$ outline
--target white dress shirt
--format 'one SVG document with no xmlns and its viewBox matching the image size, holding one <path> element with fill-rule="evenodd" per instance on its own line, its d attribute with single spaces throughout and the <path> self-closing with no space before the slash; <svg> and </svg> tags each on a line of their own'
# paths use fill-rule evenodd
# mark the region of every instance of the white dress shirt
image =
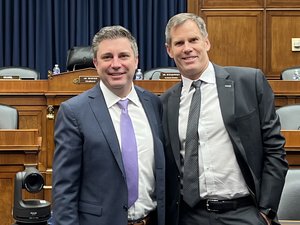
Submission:
<svg viewBox="0 0 300 225">
<path fill-rule="evenodd" d="M 199 163 L 199 181 L 200 197 L 205 199 L 209 198 L 224 199 L 229 199 L 241 197 L 249 194 L 246 184 L 236 159 L 231 141 L 224 125 L 220 107 L 216 84 L 216 80 L 213 66 L 210 62 L 208 67 L 203 73 L 200 78 L 201 82 L 201 105 L 198 132 L 199 136 L 199 147 L 198 151 Z M 181 156 L 184 160 L 184 154 L 187 126 L 187 122 L 191 100 L 196 89 L 189 91 L 193 81 L 184 77 L 182 77 L 183 84 L 180 101 L 178 128 L 181 145 Z"/>
<path fill-rule="evenodd" d="M 139 191 L 139 195 L 137 200 L 134 205 L 129 208 L 128 213 L 128 220 L 134 220 L 139 219 L 145 217 L 147 214 L 155 209 L 157 204 L 155 198 L 155 172 L 154 149 L 153 138 L 150 126 L 146 115 L 142 105 L 136 92 L 133 87 L 131 91 L 127 97 L 129 99 L 128 110 L 129 115 L 132 121 L 135 133 L 137 145 L 138 152 L 139 178 L 139 183 L 138 187 Z M 113 93 L 100 81 L 100 87 L 103 93 L 105 101 L 112 119 L 113 123 L 119 142 L 121 147 L 120 124 L 120 120 L 121 110 L 117 104 L 117 102 L 122 99 Z M 117 187 L 111 187 L 114 188 L 119 188 Z"/>
</svg>

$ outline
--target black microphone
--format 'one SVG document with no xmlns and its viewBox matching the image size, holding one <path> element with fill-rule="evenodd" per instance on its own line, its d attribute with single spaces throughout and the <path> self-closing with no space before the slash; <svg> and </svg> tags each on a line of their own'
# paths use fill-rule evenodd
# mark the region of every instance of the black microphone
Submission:
<svg viewBox="0 0 300 225">
<path fill-rule="evenodd" d="M 85 57 L 84 56 L 82 60 L 84 65 L 85 64 L 87 63 L 87 58 Z"/>
<path fill-rule="evenodd" d="M 151 75 L 149 79 L 150 80 L 152 80 L 155 73 L 161 73 L 161 71 L 154 71 Z"/>
</svg>

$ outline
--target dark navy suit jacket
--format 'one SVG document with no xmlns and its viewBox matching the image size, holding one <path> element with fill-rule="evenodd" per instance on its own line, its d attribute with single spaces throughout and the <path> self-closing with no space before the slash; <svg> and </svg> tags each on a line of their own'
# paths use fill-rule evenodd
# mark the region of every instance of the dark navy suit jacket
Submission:
<svg viewBox="0 0 300 225">
<path fill-rule="evenodd" d="M 55 131 L 55 141 L 56 147 L 54 155 L 53 168 L 53 202 L 54 220 L 56 225 L 106 225 L 110 224 L 121 225 L 127 225 L 127 189 L 120 148 L 116 133 L 99 84 L 98 83 L 95 87 L 77 96 L 72 98 L 61 104 L 56 120 Z M 156 191 L 158 222 L 159 225 L 163 225 L 165 220 L 165 164 L 163 144 L 163 133 L 161 121 L 161 116 L 162 108 L 159 98 L 153 94 L 135 86 L 135 88 L 147 116 L 152 131 L 154 142 Z"/>
</svg>

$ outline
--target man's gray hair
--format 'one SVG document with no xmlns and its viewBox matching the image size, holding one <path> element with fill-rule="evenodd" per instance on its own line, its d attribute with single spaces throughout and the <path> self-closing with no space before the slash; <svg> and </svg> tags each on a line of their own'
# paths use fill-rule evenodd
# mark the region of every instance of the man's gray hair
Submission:
<svg viewBox="0 0 300 225">
<path fill-rule="evenodd" d="M 206 25 L 203 19 L 200 17 L 192 13 L 180 13 L 170 18 L 167 24 L 165 31 L 166 44 L 169 45 L 171 44 L 171 39 L 170 32 L 172 28 L 182 24 L 188 20 L 191 20 L 195 22 L 199 29 L 203 37 L 206 38 L 208 35 L 206 28 Z"/>
</svg>

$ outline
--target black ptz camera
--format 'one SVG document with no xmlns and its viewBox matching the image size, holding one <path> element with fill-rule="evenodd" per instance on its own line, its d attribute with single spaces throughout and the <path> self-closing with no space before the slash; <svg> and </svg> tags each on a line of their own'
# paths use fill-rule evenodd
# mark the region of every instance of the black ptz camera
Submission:
<svg viewBox="0 0 300 225">
<path fill-rule="evenodd" d="M 34 167 L 28 167 L 23 171 L 17 173 L 15 177 L 14 196 L 13 217 L 16 221 L 16 224 L 21 225 L 47 225 L 47 221 L 51 215 L 51 207 L 49 202 L 44 200 L 36 199 L 23 199 L 22 194 L 22 189 L 26 189 L 29 193 L 37 193 L 42 190 L 44 185 L 44 181 L 43 177 L 39 171 Z"/>
</svg>

